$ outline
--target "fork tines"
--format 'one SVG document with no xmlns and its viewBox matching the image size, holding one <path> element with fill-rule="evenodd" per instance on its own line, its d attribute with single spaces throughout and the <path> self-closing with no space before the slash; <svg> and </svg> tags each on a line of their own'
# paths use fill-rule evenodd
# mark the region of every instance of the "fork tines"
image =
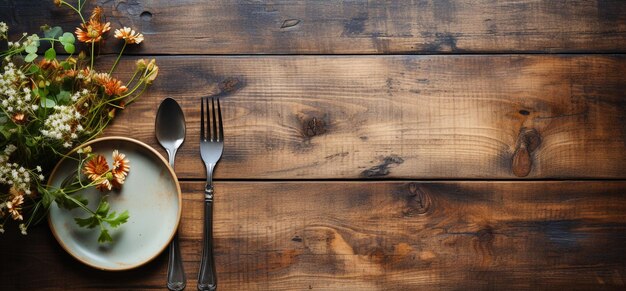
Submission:
<svg viewBox="0 0 626 291">
<path fill-rule="evenodd" d="M 201 103 L 201 135 L 200 137 L 202 141 L 217 142 L 223 142 L 223 129 L 221 111 L 219 100 L 220 99 L 209 97 L 203 97 Z M 205 109 L 206 111 L 206 131 L 205 128 Z M 217 114 L 216 113 L 216 108 L 215 103 L 217 103 Z"/>
</svg>

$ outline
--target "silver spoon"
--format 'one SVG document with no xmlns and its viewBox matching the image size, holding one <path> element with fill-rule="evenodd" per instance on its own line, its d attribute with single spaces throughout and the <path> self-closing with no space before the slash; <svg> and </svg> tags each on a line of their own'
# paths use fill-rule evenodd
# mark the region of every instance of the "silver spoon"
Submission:
<svg viewBox="0 0 626 291">
<path fill-rule="evenodd" d="M 161 103 L 157 112 L 155 126 L 156 137 L 160 144 L 167 151 L 170 165 L 174 170 L 174 163 L 177 150 L 182 144 L 185 138 L 186 131 L 184 114 L 178 103 L 173 98 L 166 98 Z M 169 247 L 169 256 L 167 280 L 167 286 L 169 290 L 177 291 L 185 289 L 186 284 L 186 277 L 182 262 L 177 233 L 172 240 Z"/>
</svg>

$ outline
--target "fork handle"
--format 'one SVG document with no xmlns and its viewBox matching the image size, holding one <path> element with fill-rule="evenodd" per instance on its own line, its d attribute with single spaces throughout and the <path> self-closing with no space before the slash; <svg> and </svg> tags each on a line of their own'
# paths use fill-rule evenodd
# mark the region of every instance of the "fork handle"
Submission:
<svg viewBox="0 0 626 291">
<path fill-rule="evenodd" d="M 203 291 L 208 290 L 213 291 L 217 289 L 217 279 L 213 251 L 212 219 L 213 209 L 213 187 L 211 185 L 206 187 L 205 192 L 205 207 L 204 226 L 203 247 L 201 263 L 198 281 L 198 290 Z"/>
</svg>

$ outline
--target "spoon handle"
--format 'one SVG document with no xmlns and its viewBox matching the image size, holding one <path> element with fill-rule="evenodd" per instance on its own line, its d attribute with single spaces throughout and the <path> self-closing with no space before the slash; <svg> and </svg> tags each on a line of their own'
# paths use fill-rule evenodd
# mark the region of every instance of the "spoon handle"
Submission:
<svg viewBox="0 0 626 291">
<path fill-rule="evenodd" d="M 179 291 L 183 290 L 186 286 L 186 277 L 182 261 L 182 257 L 179 245 L 178 232 L 177 232 L 170 243 L 169 248 L 168 272 L 167 275 L 167 286 L 169 290 L 175 291 Z M 166 148 L 166 150 L 168 153 L 169 162 L 172 169 L 174 169 L 174 164 L 177 148 L 172 149 Z"/>
<path fill-rule="evenodd" d="M 170 243 L 169 250 L 168 272 L 167 279 L 167 286 L 169 290 L 175 291 L 179 291 L 184 289 L 186 285 L 186 276 L 184 270 L 182 261 L 182 257 L 180 251 L 178 238 L 178 234 L 176 234 Z"/>
</svg>

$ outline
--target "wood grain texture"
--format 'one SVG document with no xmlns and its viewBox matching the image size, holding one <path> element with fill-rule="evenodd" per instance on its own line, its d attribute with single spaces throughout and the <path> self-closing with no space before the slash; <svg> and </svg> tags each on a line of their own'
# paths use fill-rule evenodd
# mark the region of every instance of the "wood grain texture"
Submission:
<svg viewBox="0 0 626 291">
<path fill-rule="evenodd" d="M 623 52 L 626 45 L 626 2 L 619 0 L 577 0 L 573 1 L 529 0 L 504 1 L 480 0 L 348 1 L 307 1 L 303 0 L 249 1 L 211 1 L 197 0 L 177 1 L 161 0 L 149 1 L 100 0 L 94 1 L 105 8 L 106 13 L 114 28 L 130 25 L 146 34 L 146 42 L 132 52 L 145 54 L 292 54 L 466 53 L 515 52 Z M 51 1 L 29 0 L 9 1 L 0 1 L 0 19 L 15 27 L 37 31 L 42 24 L 60 23 L 67 31 L 73 31 L 78 21 L 67 8 L 56 8 Z M 114 52 L 116 42 L 112 40 L 103 52 Z"/>
<path fill-rule="evenodd" d="M 177 99 L 186 114 L 187 138 L 178 156 L 176 173 L 183 178 L 203 178 L 205 171 L 199 156 L 199 105 L 201 96 L 216 95 L 222 100 L 226 144 L 224 154 L 215 174 L 218 179 L 341 179 L 380 178 L 437 179 L 586 178 L 626 178 L 626 126 L 623 121 L 626 110 L 626 58 L 622 55 L 596 56 L 577 55 L 543 56 L 502 55 L 498 56 L 402 56 L 214 57 L 158 57 L 161 75 L 145 96 L 122 113 L 106 134 L 130 136 L 144 141 L 161 150 L 154 137 L 154 116 L 161 100 L 168 96 Z M 131 71 L 132 60 L 126 58 L 123 71 Z"/>
<path fill-rule="evenodd" d="M 214 223 L 217 268 L 221 290 L 423 290 L 427 289 L 448 290 L 529 290 L 562 288 L 566 290 L 623 289 L 626 274 L 626 182 L 372 182 L 368 183 L 332 182 L 248 182 L 244 183 L 222 182 L 217 184 Z M 26 238 L 11 233 L 0 239 L 0 252 L 3 257 L 0 272 L 5 290 L 28 289 L 163 289 L 165 282 L 166 260 L 165 255 L 138 270 L 117 273 L 96 271 L 77 263 L 57 245 L 46 226 L 31 230 Z M 203 182 L 183 182 L 184 212 L 181 226 L 182 250 L 189 279 L 188 288 L 193 290 L 200 257 Z"/>
</svg>

